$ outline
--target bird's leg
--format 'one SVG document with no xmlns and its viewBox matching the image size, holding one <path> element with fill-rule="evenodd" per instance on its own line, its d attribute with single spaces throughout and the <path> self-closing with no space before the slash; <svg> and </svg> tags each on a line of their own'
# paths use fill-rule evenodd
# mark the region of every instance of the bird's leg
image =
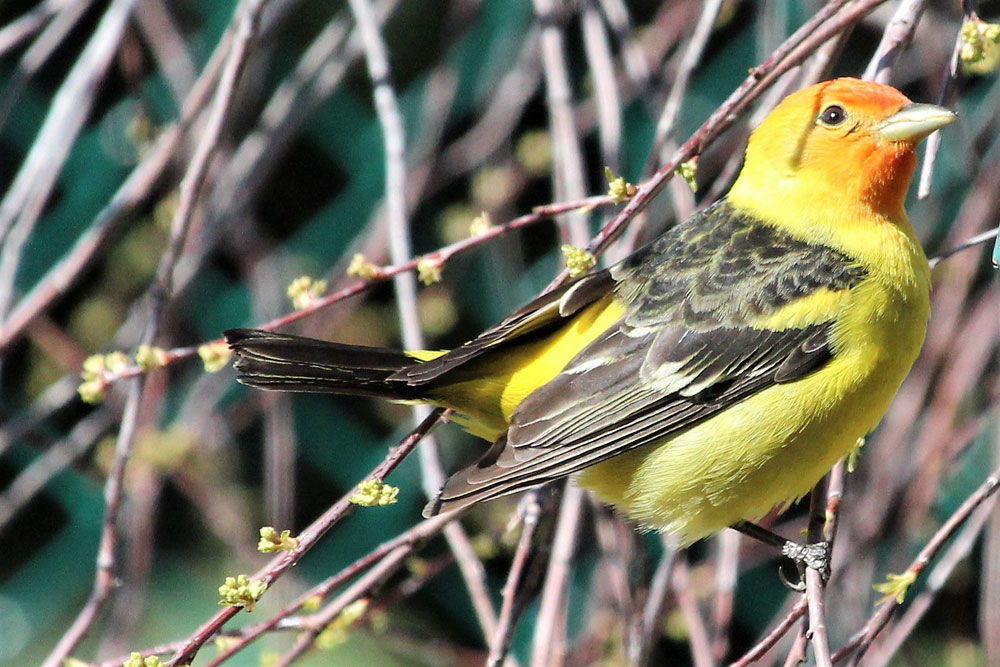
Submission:
<svg viewBox="0 0 1000 667">
<path fill-rule="evenodd" d="M 830 555 L 831 545 L 827 541 L 805 544 L 790 541 L 762 527 L 750 522 L 740 522 L 731 526 L 731 528 L 763 543 L 780 549 L 781 553 L 795 563 L 799 571 L 799 582 L 794 584 L 788 581 L 779 569 L 779 573 L 783 581 L 788 587 L 801 592 L 804 588 L 804 571 L 806 567 L 817 570 L 825 582 L 830 577 Z"/>
</svg>

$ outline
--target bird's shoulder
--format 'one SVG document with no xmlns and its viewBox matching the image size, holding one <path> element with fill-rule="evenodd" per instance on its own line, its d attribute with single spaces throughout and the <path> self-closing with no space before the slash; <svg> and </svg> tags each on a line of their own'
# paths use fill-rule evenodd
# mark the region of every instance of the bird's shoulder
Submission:
<svg viewBox="0 0 1000 667">
<path fill-rule="evenodd" d="M 849 289 L 865 279 L 866 271 L 858 262 L 834 248 L 801 240 L 777 226 L 739 209 L 723 198 L 665 233 L 612 268 L 616 292 L 627 305 L 626 325 L 634 330 L 671 321 L 695 331 L 724 327 L 753 326 L 796 301 L 812 295 L 821 290 L 836 292 Z"/>
</svg>

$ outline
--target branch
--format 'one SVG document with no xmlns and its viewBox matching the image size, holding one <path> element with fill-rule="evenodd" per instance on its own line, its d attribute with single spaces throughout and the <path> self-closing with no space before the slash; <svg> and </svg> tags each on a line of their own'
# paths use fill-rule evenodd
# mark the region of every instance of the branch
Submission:
<svg viewBox="0 0 1000 667">
<path fill-rule="evenodd" d="M 172 291 L 172 274 L 184 242 L 195 205 L 228 112 L 239 77 L 250 51 L 250 45 L 264 1 L 251 0 L 237 8 L 237 16 L 241 16 L 241 27 L 221 79 L 210 118 L 191 164 L 182 182 L 180 202 L 171 227 L 171 238 L 160 262 L 155 279 L 149 290 L 149 304 L 144 342 L 151 344 L 157 335 L 163 308 Z M 145 393 L 145 378 L 137 378 L 129 390 L 113 461 L 105 487 L 105 511 L 94 586 L 90 599 L 45 662 L 45 667 L 57 667 L 74 649 L 88 632 L 101 613 L 113 590 L 117 571 L 118 517 L 123 495 L 123 481 L 126 464 L 130 456 L 139 418 L 139 408 Z"/>
<path fill-rule="evenodd" d="M 522 529 L 507 578 L 501 593 L 503 601 L 496 630 L 489 645 L 488 667 L 499 667 L 503 665 L 510 645 L 522 605 L 517 605 L 517 594 L 526 570 L 542 510 L 539 500 L 539 493 L 537 489 L 531 489 L 521 502 Z"/>
<path fill-rule="evenodd" d="M 356 485 L 297 536 L 298 544 L 295 548 L 278 556 L 251 577 L 269 586 L 303 557 L 319 540 L 332 527 L 350 513 L 354 506 L 349 499 L 360 487 Z M 384 480 L 416 446 L 422 438 L 440 423 L 446 411 L 438 408 L 419 425 L 398 445 L 390 450 L 388 456 L 365 478 Z M 191 663 L 199 650 L 220 628 L 240 611 L 240 607 L 233 606 L 222 609 L 194 632 L 168 664 L 172 667 Z"/>
<path fill-rule="evenodd" d="M 903 576 L 918 577 L 975 510 L 980 505 L 996 492 L 1000 485 L 1000 468 L 991 473 L 979 488 L 968 498 L 962 504 L 938 530 L 913 561 Z M 833 662 L 837 663 L 854 653 L 851 664 L 857 666 L 875 638 L 887 624 L 895 611 L 902 603 L 896 597 L 891 597 L 882 603 L 878 609 L 861 630 L 833 655 Z"/>
</svg>

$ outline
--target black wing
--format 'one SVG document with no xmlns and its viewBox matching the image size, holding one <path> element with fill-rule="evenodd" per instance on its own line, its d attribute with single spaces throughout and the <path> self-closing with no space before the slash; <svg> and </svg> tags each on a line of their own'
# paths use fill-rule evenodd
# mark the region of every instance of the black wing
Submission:
<svg viewBox="0 0 1000 667">
<path fill-rule="evenodd" d="M 845 256 L 829 248 L 801 242 L 775 228 L 736 212 L 723 200 L 610 269 L 618 296 L 628 305 L 622 321 L 588 346 L 553 380 L 528 396 L 516 409 L 508 433 L 479 462 L 452 477 L 425 513 L 452 509 L 562 477 L 626 451 L 652 443 L 689 428 L 766 387 L 796 380 L 821 367 L 832 355 L 829 338 L 832 320 L 779 331 L 753 327 L 753 323 L 820 289 L 848 290 L 863 278 L 863 272 Z"/>
</svg>

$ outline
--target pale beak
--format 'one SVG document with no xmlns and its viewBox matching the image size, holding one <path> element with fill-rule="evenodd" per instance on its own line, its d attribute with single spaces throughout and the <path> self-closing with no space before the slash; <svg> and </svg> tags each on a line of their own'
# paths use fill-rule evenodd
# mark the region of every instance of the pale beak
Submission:
<svg viewBox="0 0 1000 667">
<path fill-rule="evenodd" d="M 878 132 L 882 139 L 893 142 L 908 142 L 917 143 L 938 129 L 952 122 L 957 118 L 957 114 L 948 109 L 935 105 L 913 103 L 905 106 L 900 110 L 880 123 L 877 127 Z"/>
</svg>

